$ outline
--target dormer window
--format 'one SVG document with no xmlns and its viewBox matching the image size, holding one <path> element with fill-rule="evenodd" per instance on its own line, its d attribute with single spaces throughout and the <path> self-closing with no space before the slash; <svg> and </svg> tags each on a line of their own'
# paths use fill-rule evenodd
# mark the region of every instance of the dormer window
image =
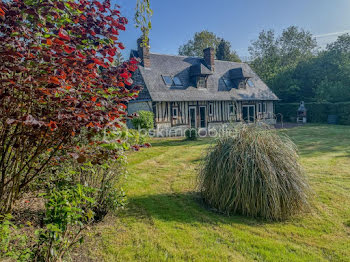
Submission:
<svg viewBox="0 0 350 262">
<path fill-rule="evenodd" d="M 168 86 L 172 86 L 173 84 L 173 79 L 169 76 L 162 75 L 163 80 L 166 85 Z"/>
<path fill-rule="evenodd" d="M 177 86 L 183 86 L 183 85 L 180 79 L 178 78 L 180 77 L 175 77 L 174 76 L 173 81 L 176 87 Z"/>
<path fill-rule="evenodd" d="M 246 88 L 246 83 L 243 79 L 243 81 L 240 81 L 238 87 L 240 89 L 242 89 Z"/>
<path fill-rule="evenodd" d="M 200 76 L 198 76 L 197 79 L 197 88 L 206 88 L 206 77 Z"/>
<path fill-rule="evenodd" d="M 252 80 L 250 79 L 248 80 L 247 81 L 247 82 L 249 86 L 250 87 L 254 87 L 254 84 Z"/>
<path fill-rule="evenodd" d="M 231 88 L 233 87 L 233 84 L 231 80 L 227 79 L 223 79 L 224 83 L 225 83 L 226 87 Z"/>
<path fill-rule="evenodd" d="M 170 76 L 162 75 L 163 80 L 166 85 L 169 86 L 183 86 L 183 85 L 180 79 L 178 78 L 180 77 L 173 77 L 173 78 Z"/>
</svg>

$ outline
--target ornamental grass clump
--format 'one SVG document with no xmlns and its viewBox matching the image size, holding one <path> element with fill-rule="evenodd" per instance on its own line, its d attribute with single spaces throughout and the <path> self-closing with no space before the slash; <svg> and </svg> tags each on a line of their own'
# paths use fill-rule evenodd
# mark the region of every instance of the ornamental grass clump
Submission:
<svg viewBox="0 0 350 262">
<path fill-rule="evenodd" d="M 239 214 L 254 217 L 261 217 L 268 220 L 284 220 L 301 211 L 307 210 L 309 186 L 298 160 L 297 147 L 286 135 L 281 135 L 265 126 L 249 125 L 241 125 L 235 128 L 233 134 L 219 138 L 216 144 L 210 148 L 202 163 L 198 179 L 199 188 L 205 202 L 220 212 L 228 214 Z"/>
</svg>

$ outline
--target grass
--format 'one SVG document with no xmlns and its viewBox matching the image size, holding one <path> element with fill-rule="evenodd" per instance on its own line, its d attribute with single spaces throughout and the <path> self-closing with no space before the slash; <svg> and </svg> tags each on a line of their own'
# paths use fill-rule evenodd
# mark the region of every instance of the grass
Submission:
<svg viewBox="0 0 350 262">
<path fill-rule="evenodd" d="M 116 216 L 111 216 L 89 233 L 89 239 L 80 252 L 85 252 L 98 261 L 259 261 L 350 261 L 350 127 L 340 126 L 320 126 L 312 125 L 285 131 L 299 147 L 302 164 L 309 178 L 310 184 L 314 193 L 311 212 L 284 222 L 267 223 L 261 220 L 235 216 L 228 217 L 217 214 L 202 205 L 194 191 L 196 175 L 201 158 L 205 156 L 202 151 L 212 143 L 211 139 L 195 141 L 182 141 L 177 139 L 153 140 L 153 148 L 130 155 L 129 174 L 125 189 L 128 195 L 129 203 L 126 209 Z"/>
</svg>

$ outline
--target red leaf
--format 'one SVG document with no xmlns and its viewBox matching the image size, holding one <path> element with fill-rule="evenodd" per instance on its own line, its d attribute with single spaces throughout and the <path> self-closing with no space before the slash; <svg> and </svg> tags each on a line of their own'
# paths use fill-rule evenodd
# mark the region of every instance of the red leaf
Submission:
<svg viewBox="0 0 350 262">
<path fill-rule="evenodd" d="M 94 125 L 91 121 L 86 127 L 90 128 L 88 127 L 94 127 Z"/>
<path fill-rule="evenodd" d="M 59 45 L 64 45 L 65 43 L 57 38 L 55 38 L 53 42 Z"/>
<path fill-rule="evenodd" d="M 4 17 L 5 15 L 5 11 L 4 10 L 0 8 L 0 16 Z"/>
<path fill-rule="evenodd" d="M 79 50 L 77 53 L 77 56 L 83 59 L 86 59 L 86 55 L 85 57 Z"/>
<path fill-rule="evenodd" d="M 135 58 L 132 58 L 130 61 L 130 63 L 135 65 L 139 63 Z"/>
<path fill-rule="evenodd" d="M 96 58 L 93 58 L 93 61 L 97 64 L 102 66 L 104 63 L 100 60 Z"/>
<path fill-rule="evenodd" d="M 129 75 L 125 72 L 120 75 L 120 76 L 125 79 L 128 79 L 129 77 Z"/>
<path fill-rule="evenodd" d="M 127 106 L 124 104 L 118 104 L 125 109 L 127 109 Z"/>
<path fill-rule="evenodd" d="M 86 67 L 89 69 L 91 69 L 95 67 L 95 63 L 91 63 Z"/>
<path fill-rule="evenodd" d="M 69 55 L 70 54 L 75 51 L 75 48 L 65 45 L 64 47 L 65 53 L 66 51 Z"/>
<path fill-rule="evenodd" d="M 49 83 L 51 83 L 55 84 L 60 85 L 60 82 L 58 78 L 53 76 L 52 75 L 49 79 Z"/>
<path fill-rule="evenodd" d="M 55 121 L 49 121 L 51 122 L 47 125 L 50 127 L 51 131 L 55 131 L 53 130 L 57 129 L 57 125 Z"/>
<path fill-rule="evenodd" d="M 96 102 L 97 101 L 97 97 L 93 97 L 92 96 L 91 101 Z"/>
<path fill-rule="evenodd" d="M 122 43 L 118 43 L 119 48 L 123 50 L 124 49 L 125 49 L 124 45 Z"/>
<path fill-rule="evenodd" d="M 70 39 L 69 35 L 68 34 L 65 30 L 61 28 L 59 31 L 59 37 L 65 40 L 69 41 Z"/>
<path fill-rule="evenodd" d="M 128 79 L 125 83 L 130 86 L 133 84 L 133 80 L 131 79 L 132 78 Z"/>
<path fill-rule="evenodd" d="M 126 29 L 124 25 L 120 24 L 119 25 L 118 23 L 117 28 L 123 31 L 127 30 Z"/>
</svg>

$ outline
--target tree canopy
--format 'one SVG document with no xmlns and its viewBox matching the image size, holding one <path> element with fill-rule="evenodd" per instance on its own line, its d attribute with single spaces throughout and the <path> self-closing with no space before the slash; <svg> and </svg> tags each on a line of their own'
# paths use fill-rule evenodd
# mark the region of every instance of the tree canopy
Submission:
<svg viewBox="0 0 350 262">
<path fill-rule="evenodd" d="M 237 62 L 241 62 L 241 61 L 237 53 L 236 52 L 231 50 L 231 43 L 223 39 L 221 39 L 219 44 L 216 50 L 216 57 L 218 60 L 229 61 Z"/>
<path fill-rule="evenodd" d="M 339 36 L 337 40 L 329 45 L 323 50 L 317 49 L 317 43 L 311 33 L 293 26 L 291 26 L 283 31 L 281 35 L 276 38 L 274 30 L 262 31 L 257 40 L 253 41 L 249 49 L 251 56 L 251 65 L 257 73 L 284 102 L 297 102 L 303 100 L 311 102 L 340 102 L 350 100 L 350 60 L 350 35 L 346 34 Z"/>
<path fill-rule="evenodd" d="M 194 56 L 203 57 L 203 51 L 205 48 L 212 47 L 216 50 L 216 58 L 219 60 L 232 61 L 241 62 L 236 52 L 231 50 L 231 46 L 230 42 L 218 37 L 213 33 L 206 30 L 199 32 L 195 33 L 194 37 L 185 44 L 179 47 L 179 55 L 190 56 Z"/>
</svg>

